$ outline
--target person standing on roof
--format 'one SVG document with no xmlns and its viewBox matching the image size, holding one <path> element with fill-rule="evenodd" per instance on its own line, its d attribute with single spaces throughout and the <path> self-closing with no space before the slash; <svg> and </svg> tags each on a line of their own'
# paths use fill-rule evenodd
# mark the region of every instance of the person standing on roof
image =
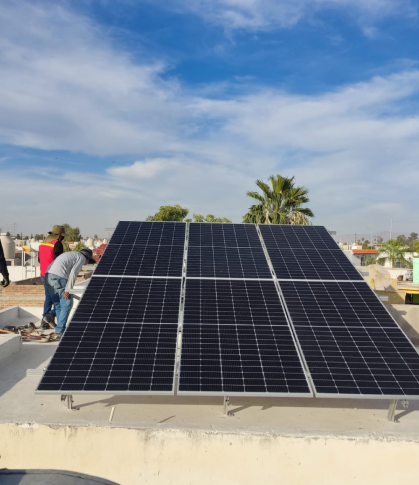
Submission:
<svg viewBox="0 0 419 485">
<path fill-rule="evenodd" d="M 95 264 L 96 262 L 90 249 L 85 248 L 80 251 L 73 251 L 67 252 L 59 256 L 51 263 L 47 269 L 45 278 L 48 291 L 57 313 L 57 325 L 54 333 L 51 337 L 51 340 L 60 340 L 62 332 L 65 330 L 67 320 L 73 304 L 73 299 L 70 292 L 83 265 L 91 263 Z"/>
<path fill-rule="evenodd" d="M 1 240 L 0 242 L 0 273 L 3 277 L 3 281 L 0 283 L 3 287 L 7 287 L 10 283 L 9 275 L 6 262 L 2 245 Z"/>
<path fill-rule="evenodd" d="M 65 227 L 58 225 L 54 225 L 51 232 L 47 233 L 50 235 L 39 245 L 39 256 L 41 281 L 45 289 L 45 298 L 43 312 L 43 323 L 45 322 L 50 328 L 54 328 L 53 321 L 56 315 L 56 311 L 47 288 L 45 277 L 46 271 L 49 265 L 59 256 L 64 252 L 62 241 L 65 239 Z"/>
</svg>

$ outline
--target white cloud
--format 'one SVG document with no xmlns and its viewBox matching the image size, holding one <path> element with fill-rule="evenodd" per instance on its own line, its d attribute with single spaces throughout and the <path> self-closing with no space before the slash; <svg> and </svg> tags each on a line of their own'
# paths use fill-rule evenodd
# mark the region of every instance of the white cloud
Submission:
<svg viewBox="0 0 419 485">
<path fill-rule="evenodd" d="M 412 16 L 416 14 L 416 10 L 413 6 L 411 0 L 170 0 L 165 4 L 178 11 L 188 11 L 200 16 L 212 23 L 220 25 L 228 30 L 243 29 L 256 31 L 278 28 L 288 28 L 293 26 L 303 19 L 312 17 L 318 12 L 326 10 L 342 10 L 361 21 L 369 23 L 391 15 L 397 15 Z M 370 25 L 365 27 L 365 34 L 370 36 L 373 29 Z"/>
<path fill-rule="evenodd" d="M 306 185 L 311 193 L 310 206 L 317 215 L 316 223 L 332 225 L 345 232 L 360 225 L 387 227 L 387 221 L 391 215 L 409 231 L 419 220 L 410 209 L 419 203 L 418 194 L 419 113 L 415 102 L 419 94 L 419 70 L 409 70 L 386 77 L 379 77 L 319 95 L 299 96 L 277 89 L 252 86 L 252 93 L 221 99 L 223 86 L 197 94 L 189 92 L 178 83 L 163 81 L 164 64 L 135 61 L 105 40 L 100 29 L 89 21 L 57 7 L 40 8 L 17 1 L 0 5 L 0 142 L 42 149 L 68 150 L 96 155 L 132 154 L 132 162 L 122 166 L 104 166 L 101 174 L 91 174 L 88 165 L 77 173 L 59 165 L 54 171 L 42 166 L 25 173 L 23 162 L 13 168 L 8 160 L 0 165 L 2 198 L 11 202 L 1 224 L 12 223 L 17 217 L 39 233 L 38 225 L 45 224 L 45 213 L 51 219 L 47 224 L 63 221 L 80 225 L 85 233 L 98 233 L 123 218 L 141 219 L 155 212 L 162 204 L 180 203 L 199 213 L 213 213 L 239 221 L 251 203 L 245 196 L 256 178 L 266 178 L 272 173 L 295 175 L 298 183 Z M 24 198 L 16 197 L 17 192 L 34 198 L 31 204 Z"/>
</svg>

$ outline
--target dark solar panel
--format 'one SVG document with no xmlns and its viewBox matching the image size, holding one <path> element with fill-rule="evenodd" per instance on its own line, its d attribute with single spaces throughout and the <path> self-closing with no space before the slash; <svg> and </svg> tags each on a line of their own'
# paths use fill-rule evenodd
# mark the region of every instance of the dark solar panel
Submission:
<svg viewBox="0 0 419 485">
<path fill-rule="evenodd" d="M 288 248 L 281 248 L 281 249 L 270 247 L 267 250 L 277 277 L 279 279 L 307 279 L 330 280 L 358 280 L 363 281 L 363 278 L 346 256 L 340 249 L 332 250 L 322 249 L 324 250 L 296 248 L 292 249 Z"/>
<path fill-rule="evenodd" d="M 312 396 L 274 283 L 270 281 L 232 280 L 193 280 L 187 279 L 185 297 L 184 322 L 182 336 L 181 364 L 178 393 L 205 394 L 278 394 Z"/>
<path fill-rule="evenodd" d="M 229 395 L 240 394 L 278 394 L 311 396 L 306 379 L 289 327 L 283 326 L 248 325 L 220 325 L 206 324 L 198 325 L 188 324 L 183 326 L 181 362 L 178 392 L 196 394 L 225 394 Z"/>
<path fill-rule="evenodd" d="M 184 324 L 188 324 L 243 325 L 277 325 L 288 326 L 287 321 L 273 281 L 231 280 L 209 280 L 187 279 L 184 310 Z"/>
<path fill-rule="evenodd" d="M 178 323 L 178 318 L 180 299 L 181 279 L 117 278 L 96 277 L 92 279 L 72 318 L 71 325 L 75 325 L 78 322 L 98 323 L 98 326 L 108 323 L 117 323 L 124 324 L 133 322 L 156 323 Z"/>
<path fill-rule="evenodd" d="M 189 226 L 189 246 L 212 246 L 235 247 L 259 247 L 261 244 L 255 225 L 251 224 L 233 224 L 211 223 L 191 223 Z"/>
<path fill-rule="evenodd" d="M 318 395 L 347 396 L 360 395 L 391 398 L 408 396 L 415 397 L 419 396 L 419 356 L 407 338 L 366 283 L 281 282 L 280 285 L 307 365 Z"/>
<path fill-rule="evenodd" d="M 157 393 L 173 394 L 181 284 L 181 279 L 101 278 L 92 279 L 38 387 L 39 392 L 75 393 L 82 392 L 110 392 L 116 394 L 120 392 L 141 393 Z"/>
<path fill-rule="evenodd" d="M 268 249 L 275 248 L 279 249 L 286 248 L 297 248 L 332 249 L 339 249 L 336 243 L 325 227 L 321 226 L 278 225 L 268 224 L 260 224 L 259 228 L 262 234 L 265 244 Z"/>
<path fill-rule="evenodd" d="M 187 260 L 187 277 L 194 277 L 240 278 L 273 278 L 267 262 L 262 246 L 258 247 L 225 247 L 217 246 L 213 247 L 209 246 L 189 246 Z"/>
<path fill-rule="evenodd" d="M 280 286 L 283 294 L 291 317 L 295 326 L 335 327 L 348 328 L 356 327 L 383 328 L 398 328 L 396 324 L 373 292 L 366 283 L 357 283 L 345 282 L 341 283 L 327 282 L 295 282 L 281 281 Z"/>
<path fill-rule="evenodd" d="M 38 387 L 38 391 L 70 393 L 85 392 L 105 392 L 117 394 L 121 392 L 140 393 L 162 393 L 173 394 L 176 348 L 177 344 L 178 326 L 174 324 L 149 324 L 134 323 L 123 326 L 112 324 L 101 327 L 85 324 L 85 328 L 70 324 Z"/>
<path fill-rule="evenodd" d="M 141 276 L 182 277 L 183 260 L 184 250 L 184 245 L 166 246 L 146 246 L 123 244 L 125 245 L 110 244 L 106 249 L 96 268 L 95 275 Z"/>
<path fill-rule="evenodd" d="M 120 244 L 141 245 L 145 246 L 150 245 L 178 245 L 183 246 L 185 242 L 186 223 L 177 222 L 154 222 L 120 221 L 117 226 L 110 240 L 109 244 Z"/>
<path fill-rule="evenodd" d="M 409 397 L 419 397 L 419 355 L 399 328 L 344 328 L 304 327 L 298 326 L 296 331 L 302 350 L 318 395 L 369 395 L 398 398 Z"/>
</svg>

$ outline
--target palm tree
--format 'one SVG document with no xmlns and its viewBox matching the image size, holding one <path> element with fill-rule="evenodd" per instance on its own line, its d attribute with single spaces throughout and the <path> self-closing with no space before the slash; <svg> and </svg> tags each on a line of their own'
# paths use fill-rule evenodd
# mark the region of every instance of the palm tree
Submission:
<svg viewBox="0 0 419 485">
<path fill-rule="evenodd" d="M 385 243 L 381 244 L 377 256 L 377 264 L 384 265 L 387 259 L 391 262 L 391 267 L 394 267 L 397 261 L 406 266 L 410 268 L 412 267 L 412 263 L 406 259 L 405 254 L 411 251 L 403 242 L 391 239 Z"/>
<path fill-rule="evenodd" d="M 278 175 L 272 175 L 268 178 L 271 186 L 261 180 L 256 180 L 256 184 L 262 192 L 250 191 L 246 194 L 259 202 L 250 207 L 249 211 L 243 218 L 243 222 L 252 223 L 283 224 L 298 224 L 305 225 L 309 224 L 309 218 L 314 216 L 313 212 L 308 208 L 301 206 L 309 201 L 308 194 L 308 189 L 304 187 L 296 187 L 294 181 L 294 177 L 289 178 Z"/>
</svg>

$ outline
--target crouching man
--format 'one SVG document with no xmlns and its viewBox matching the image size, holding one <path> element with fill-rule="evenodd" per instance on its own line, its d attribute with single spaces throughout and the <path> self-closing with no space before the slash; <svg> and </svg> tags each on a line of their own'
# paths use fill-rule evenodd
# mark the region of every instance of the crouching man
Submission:
<svg viewBox="0 0 419 485">
<path fill-rule="evenodd" d="M 51 340 L 60 341 L 62 332 L 65 330 L 67 320 L 72 307 L 73 301 L 70 291 L 73 287 L 76 281 L 77 276 L 83 265 L 96 262 L 90 249 L 85 248 L 80 251 L 73 251 L 64 253 L 56 258 L 47 268 L 45 279 L 48 290 L 56 311 L 57 321 L 57 325 L 55 329 L 55 333 L 51 335 Z"/>
</svg>

